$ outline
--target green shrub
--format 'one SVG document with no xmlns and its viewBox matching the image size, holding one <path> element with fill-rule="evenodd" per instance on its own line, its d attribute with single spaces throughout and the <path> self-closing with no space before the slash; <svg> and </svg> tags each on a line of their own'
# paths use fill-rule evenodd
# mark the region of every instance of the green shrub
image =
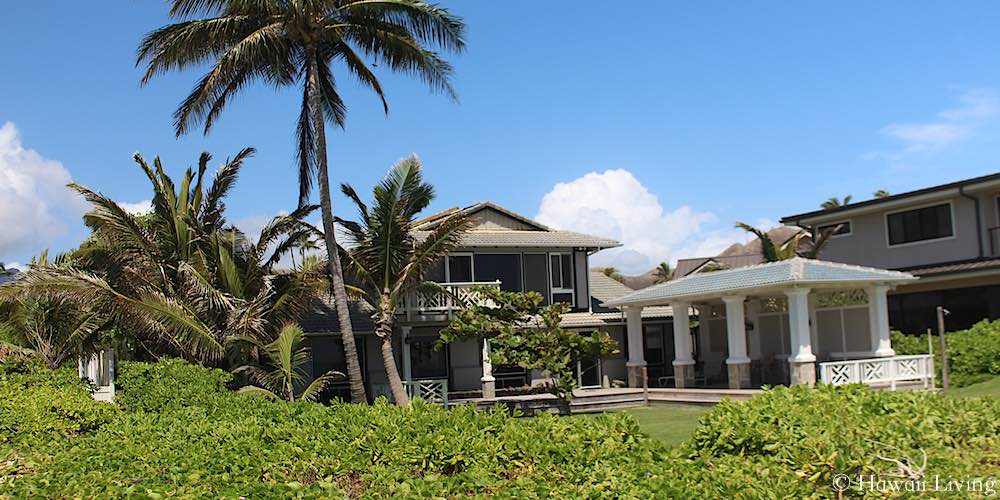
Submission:
<svg viewBox="0 0 1000 500">
<path fill-rule="evenodd" d="M 592 418 L 514 417 L 503 411 L 478 413 L 468 406 L 449 411 L 416 400 L 411 406 L 292 403 L 247 397 L 227 390 L 227 374 L 171 360 L 154 364 L 122 363 L 118 407 L 91 401 L 86 389 L 68 373 L 26 371 L 6 374 L 0 380 L 0 498 L 158 496 L 249 498 L 317 497 L 414 498 L 475 496 L 511 498 L 641 498 L 830 497 L 829 474 L 862 471 L 885 472 L 890 466 L 875 455 L 912 456 L 925 449 L 931 457 L 927 472 L 972 477 L 1000 473 L 997 434 L 1000 423 L 1000 402 L 946 398 L 933 394 L 879 393 L 858 388 L 774 389 L 745 402 L 723 402 L 706 415 L 689 443 L 672 449 L 645 437 L 628 414 L 609 413 Z"/>
<path fill-rule="evenodd" d="M 983 320 L 966 330 L 946 333 L 950 384 L 959 387 L 987 380 L 1000 374 L 1000 320 L 994 321 Z M 924 354 L 928 353 L 926 336 L 915 336 L 892 332 L 891 339 L 894 350 L 899 354 Z M 937 353 L 940 345 L 938 336 L 933 336 L 934 353 Z M 938 354 L 935 358 L 936 365 L 940 365 Z M 937 367 L 940 381 L 940 366 Z"/>
</svg>

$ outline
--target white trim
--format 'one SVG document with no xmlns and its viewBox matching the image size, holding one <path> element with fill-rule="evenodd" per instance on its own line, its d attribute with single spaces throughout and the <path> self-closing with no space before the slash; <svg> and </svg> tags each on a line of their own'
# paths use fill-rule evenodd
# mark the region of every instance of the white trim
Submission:
<svg viewBox="0 0 1000 500">
<path fill-rule="evenodd" d="M 883 217 L 885 240 L 888 249 L 898 248 L 943 241 L 957 238 L 957 231 L 954 214 L 954 205 L 953 200 L 949 199 L 948 201 L 923 204 L 893 211 L 888 211 L 883 213 Z M 952 235 L 948 236 L 919 240 L 891 245 L 890 230 L 888 219 L 890 215 L 898 214 L 918 210 L 924 208 L 940 206 L 946 204 L 949 208 L 949 215 Z"/>
</svg>

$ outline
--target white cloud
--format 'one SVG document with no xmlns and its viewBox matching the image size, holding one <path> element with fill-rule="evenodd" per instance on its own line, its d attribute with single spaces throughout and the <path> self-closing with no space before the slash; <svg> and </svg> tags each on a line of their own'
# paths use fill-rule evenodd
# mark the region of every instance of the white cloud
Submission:
<svg viewBox="0 0 1000 500">
<path fill-rule="evenodd" d="M 902 151 L 893 153 L 879 152 L 866 153 L 865 158 L 885 158 L 898 161 L 904 153 L 915 153 L 939 149 L 946 147 L 973 137 L 983 123 L 995 117 L 1000 109 L 1000 101 L 994 91 L 986 89 L 966 89 L 957 96 L 958 106 L 938 112 L 936 119 L 924 122 L 890 124 L 880 130 L 882 134 L 900 142 L 903 147 Z"/>
<path fill-rule="evenodd" d="M 592 266 L 614 266 L 626 273 L 639 273 L 647 271 L 662 261 L 675 262 L 677 258 L 714 255 L 733 243 L 746 241 L 743 232 L 735 229 L 707 228 L 717 222 L 716 216 L 710 212 L 698 211 L 689 206 L 681 206 L 672 210 L 665 210 L 658 198 L 645 187 L 626 169 L 613 169 L 602 173 L 592 172 L 567 183 L 558 183 L 543 197 L 536 219 L 552 227 L 612 238 L 622 243 L 622 247 L 599 252 L 591 260 Z"/>
<path fill-rule="evenodd" d="M 152 201 L 148 199 L 133 203 L 125 202 L 118 202 L 118 205 L 128 213 L 134 215 L 139 215 L 146 214 L 152 211 Z"/>
<path fill-rule="evenodd" d="M 23 148 L 19 132 L 13 123 L 7 122 L 0 126 L 0 257 L 23 252 L 37 252 L 52 244 L 55 239 L 68 232 L 67 220 L 77 220 L 86 210 L 86 204 L 81 197 L 65 187 L 71 180 L 71 174 L 60 162 L 44 158 L 37 151 Z"/>
</svg>

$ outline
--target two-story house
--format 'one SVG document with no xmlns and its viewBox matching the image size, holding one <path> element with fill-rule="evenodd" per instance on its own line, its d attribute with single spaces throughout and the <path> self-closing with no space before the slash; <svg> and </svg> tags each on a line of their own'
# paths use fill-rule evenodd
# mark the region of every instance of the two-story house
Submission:
<svg viewBox="0 0 1000 500">
<path fill-rule="evenodd" d="M 985 318 L 1000 319 L 1000 173 L 999 173 L 865 201 L 831 209 L 814 211 L 783 217 L 781 223 L 809 228 L 814 235 L 831 228 L 837 228 L 837 233 L 830 238 L 821 255 L 824 260 L 904 271 L 921 278 L 915 282 L 901 285 L 888 296 L 891 327 L 910 333 L 920 333 L 929 328 L 936 329 L 936 306 L 944 306 L 950 313 L 946 318 L 946 327 L 951 330 L 965 328 Z"/>
<path fill-rule="evenodd" d="M 542 375 L 514 367 L 489 365 L 482 342 L 470 341 L 452 344 L 441 350 L 434 349 L 441 329 L 447 325 L 468 290 L 477 285 L 495 286 L 508 291 L 537 291 L 549 302 L 571 303 L 572 310 L 564 316 L 563 326 L 583 332 L 598 329 L 608 331 L 621 345 L 620 354 L 578 366 L 580 386 L 599 386 L 626 379 L 624 320 L 621 310 L 600 307 L 600 303 L 628 294 L 631 290 L 603 275 L 589 272 L 589 256 L 600 250 L 619 246 L 618 242 L 607 238 L 554 229 L 492 203 L 483 202 L 468 207 L 445 210 L 418 221 L 414 228 L 419 233 L 431 230 L 446 217 L 460 210 L 472 216 L 474 224 L 464 236 L 460 246 L 429 272 L 426 278 L 441 284 L 446 293 L 412 294 L 398 312 L 396 358 L 404 381 L 446 381 L 447 390 L 453 394 L 486 395 L 540 383 Z M 346 372 L 338 321 L 332 302 L 327 296 L 301 320 L 312 347 L 314 372 L 323 372 L 332 369 Z M 350 304 L 365 381 L 371 394 L 385 394 L 386 378 L 376 340 L 372 334 L 371 307 L 358 300 Z M 670 319 L 670 308 L 651 308 L 642 316 L 652 334 L 672 331 L 662 325 Z M 651 340 L 650 350 L 664 344 L 661 338 Z M 659 353 L 659 357 L 668 361 L 672 355 Z"/>
</svg>

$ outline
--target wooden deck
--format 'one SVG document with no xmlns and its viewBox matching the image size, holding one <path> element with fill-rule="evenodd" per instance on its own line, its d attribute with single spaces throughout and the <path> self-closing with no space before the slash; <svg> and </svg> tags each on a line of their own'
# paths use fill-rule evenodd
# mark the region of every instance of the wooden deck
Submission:
<svg viewBox="0 0 1000 500">
<path fill-rule="evenodd" d="M 646 405 L 646 396 L 643 389 L 633 388 L 603 388 L 599 389 L 579 389 L 574 392 L 574 397 L 570 404 L 571 413 L 575 413 L 641 406 Z M 649 404 L 678 404 L 713 405 L 725 399 L 746 400 L 761 391 L 753 389 L 732 390 L 728 389 L 693 389 L 649 388 L 648 393 Z M 488 409 L 498 405 L 520 410 L 529 414 L 549 408 L 554 408 L 557 401 L 556 397 L 550 394 L 532 394 L 528 395 L 507 396 L 488 399 L 482 398 L 449 401 L 450 407 L 466 404 L 474 404 L 481 409 Z"/>
</svg>

